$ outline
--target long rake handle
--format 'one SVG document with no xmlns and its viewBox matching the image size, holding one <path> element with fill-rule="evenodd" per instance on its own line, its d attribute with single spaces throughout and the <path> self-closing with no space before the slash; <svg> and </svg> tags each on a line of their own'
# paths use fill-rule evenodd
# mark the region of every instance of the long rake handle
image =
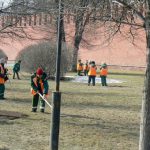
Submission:
<svg viewBox="0 0 150 150">
<path fill-rule="evenodd" d="M 52 104 L 51 106 L 50 103 L 39 93 L 38 93 L 41 98 L 45 101 L 50 108 L 52 108 Z"/>
</svg>

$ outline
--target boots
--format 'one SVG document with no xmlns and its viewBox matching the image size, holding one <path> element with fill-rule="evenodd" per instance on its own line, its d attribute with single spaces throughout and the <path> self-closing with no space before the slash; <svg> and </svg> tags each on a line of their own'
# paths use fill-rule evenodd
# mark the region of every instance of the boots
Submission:
<svg viewBox="0 0 150 150">
<path fill-rule="evenodd" d="M 40 112 L 44 113 L 44 109 L 40 109 Z"/>
<path fill-rule="evenodd" d="M 37 110 L 37 108 L 32 108 L 32 112 L 36 112 Z"/>
</svg>

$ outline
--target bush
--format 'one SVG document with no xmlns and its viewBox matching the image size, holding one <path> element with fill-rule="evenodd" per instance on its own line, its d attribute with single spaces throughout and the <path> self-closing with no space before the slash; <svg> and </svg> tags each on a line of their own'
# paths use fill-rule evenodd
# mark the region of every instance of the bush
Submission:
<svg viewBox="0 0 150 150">
<path fill-rule="evenodd" d="M 0 59 L 7 56 L 3 51 L 3 50 L 0 49 Z"/>
<path fill-rule="evenodd" d="M 53 76 L 55 75 L 56 63 L 56 45 L 53 44 L 49 42 L 41 42 L 41 43 L 34 45 L 32 45 L 24 49 L 18 54 L 17 58 L 18 60 L 22 60 L 21 67 L 21 69 L 27 72 L 29 72 L 31 73 L 36 71 L 38 67 L 44 68 L 43 69 L 49 76 Z M 68 51 L 70 51 L 64 46 L 62 46 L 61 64 L 61 76 L 63 76 L 66 72 L 70 66 L 70 64 L 69 60 L 71 53 L 69 55 Z"/>
</svg>

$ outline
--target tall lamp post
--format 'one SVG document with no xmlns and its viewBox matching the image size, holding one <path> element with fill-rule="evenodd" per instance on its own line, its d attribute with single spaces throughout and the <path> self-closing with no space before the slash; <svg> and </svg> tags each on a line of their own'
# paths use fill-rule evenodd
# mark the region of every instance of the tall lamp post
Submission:
<svg viewBox="0 0 150 150">
<path fill-rule="evenodd" d="M 58 150 L 59 140 L 59 130 L 60 118 L 60 114 L 61 98 L 61 92 L 59 91 L 60 81 L 60 71 L 61 59 L 61 55 L 62 39 L 62 30 L 63 20 L 63 16 L 62 11 L 63 13 L 63 7 L 62 0 L 59 0 L 59 14 L 57 24 L 57 49 L 56 66 L 56 79 L 55 77 L 56 85 L 56 90 L 52 95 L 52 106 L 53 104 L 52 111 L 52 115 L 51 132 L 51 141 L 50 150 Z"/>
</svg>

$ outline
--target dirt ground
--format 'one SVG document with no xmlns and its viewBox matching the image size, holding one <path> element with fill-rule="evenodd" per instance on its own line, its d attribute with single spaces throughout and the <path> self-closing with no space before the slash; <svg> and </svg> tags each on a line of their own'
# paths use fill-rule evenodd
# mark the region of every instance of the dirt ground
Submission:
<svg viewBox="0 0 150 150">
<path fill-rule="evenodd" d="M 59 149 L 62 150 L 136 150 L 138 149 L 140 118 L 140 112 L 142 96 L 143 82 L 144 76 L 137 74 L 127 74 L 122 73 L 118 74 L 113 74 L 109 75 L 109 78 L 127 82 L 119 83 L 109 83 L 107 87 L 102 87 L 98 82 L 95 87 L 82 83 L 75 83 L 67 81 L 61 81 L 60 87 L 62 95 L 61 105 L 60 128 Z M 50 140 L 51 114 L 51 110 L 46 104 L 46 109 L 44 114 L 39 112 L 39 106 L 36 114 L 31 112 L 32 106 L 32 96 L 30 93 L 30 77 L 22 77 L 22 80 L 11 80 L 11 84 L 6 82 L 6 100 L 0 100 L 0 150 L 49 150 Z M 52 91 L 55 91 L 55 81 L 49 81 L 50 89 L 49 103 L 51 103 L 52 95 Z"/>
</svg>

